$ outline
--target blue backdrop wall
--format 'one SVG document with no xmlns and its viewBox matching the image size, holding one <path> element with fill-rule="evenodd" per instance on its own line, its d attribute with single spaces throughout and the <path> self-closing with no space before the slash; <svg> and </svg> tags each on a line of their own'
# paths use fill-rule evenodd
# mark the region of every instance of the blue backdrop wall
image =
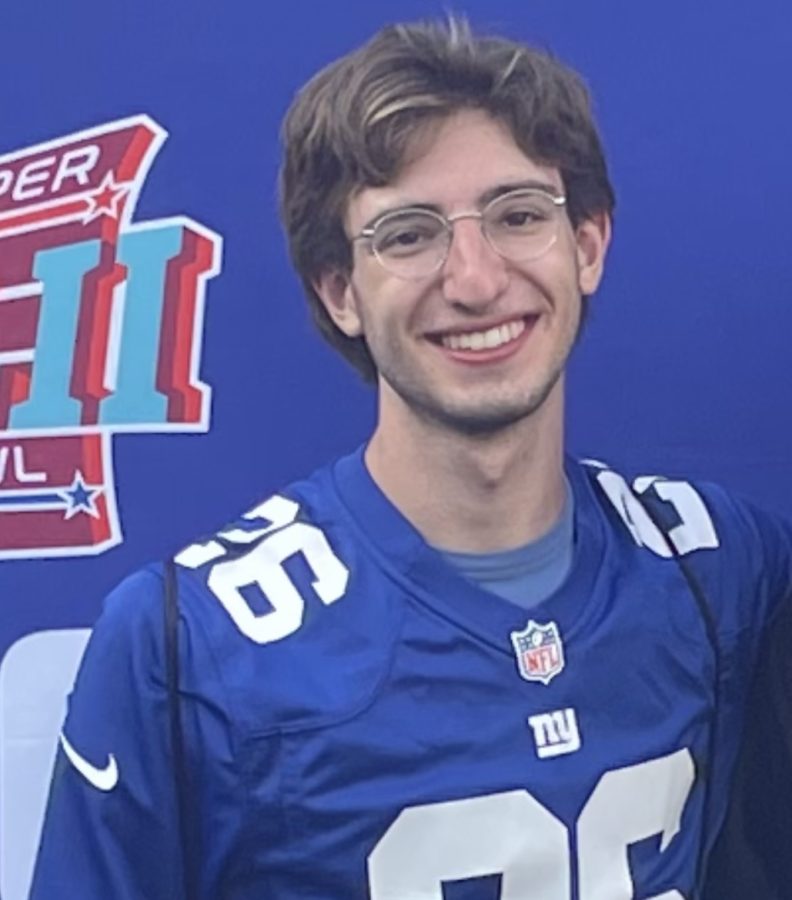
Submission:
<svg viewBox="0 0 792 900">
<path fill-rule="evenodd" d="M 0 890 L 3 900 L 23 900 L 63 697 L 85 636 L 109 587 L 143 562 L 169 554 L 289 480 L 362 441 L 373 423 L 374 397 L 315 336 L 277 224 L 275 191 L 279 122 L 294 92 L 314 71 L 394 19 L 442 14 L 447 3 L 324 3 L 295 0 L 274 8 L 253 0 L 111 3 L 95 0 L 6 4 L 0 16 L 0 562 Z M 615 240 L 607 273 L 570 371 L 569 439 L 572 450 L 650 473 L 703 475 L 792 516 L 790 391 L 792 143 L 789 109 L 792 14 L 783 2 L 728 0 L 715 5 L 673 0 L 661 4 L 576 0 L 461 0 L 453 7 L 478 25 L 546 46 L 583 72 L 593 91 L 618 195 Z"/>
</svg>

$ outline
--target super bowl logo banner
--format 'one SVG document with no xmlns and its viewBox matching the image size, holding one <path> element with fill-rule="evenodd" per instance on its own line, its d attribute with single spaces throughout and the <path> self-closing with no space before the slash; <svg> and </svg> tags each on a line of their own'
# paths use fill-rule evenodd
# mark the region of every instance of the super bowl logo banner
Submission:
<svg viewBox="0 0 792 900">
<path fill-rule="evenodd" d="M 115 494 L 111 436 L 120 432 L 200 432 L 208 428 L 210 391 L 198 378 L 205 285 L 220 270 L 221 238 L 184 215 L 140 223 L 131 221 L 145 176 L 168 134 L 148 116 L 140 115 L 0 156 L 0 558 L 98 554 L 122 540 Z"/>
</svg>

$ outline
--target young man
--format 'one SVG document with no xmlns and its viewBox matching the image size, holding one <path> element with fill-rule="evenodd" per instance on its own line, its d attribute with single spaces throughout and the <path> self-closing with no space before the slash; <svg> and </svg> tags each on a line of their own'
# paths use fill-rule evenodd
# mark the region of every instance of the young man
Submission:
<svg viewBox="0 0 792 900">
<path fill-rule="evenodd" d="M 580 463 L 563 455 L 564 367 L 604 268 L 614 198 L 585 89 L 576 75 L 548 56 L 507 40 L 472 36 L 463 22 L 392 27 L 315 77 L 298 96 L 285 122 L 281 205 L 292 254 L 322 333 L 378 388 L 377 426 L 366 447 L 268 499 L 213 538 L 178 554 L 182 751 L 171 752 L 161 566 L 133 575 L 110 598 L 88 648 L 64 727 L 31 900 L 166 898 L 368 900 L 693 900 L 724 809 L 745 693 L 761 629 L 790 594 L 792 549 L 789 530 L 712 488 L 645 476 L 629 481 L 601 462 Z M 187 777 L 185 834 L 179 835 L 174 770 Z"/>
</svg>

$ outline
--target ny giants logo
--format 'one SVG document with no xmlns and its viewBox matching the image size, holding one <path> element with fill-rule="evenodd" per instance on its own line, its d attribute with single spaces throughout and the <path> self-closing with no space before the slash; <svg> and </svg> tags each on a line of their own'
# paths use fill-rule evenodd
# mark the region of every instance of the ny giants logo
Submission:
<svg viewBox="0 0 792 900">
<path fill-rule="evenodd" d="M 220 271 L 221 237 L 183 216 L 130 224 L 144 179 L 168 133 L 143 114 L 0 157 L 0 559 L 99 554 L 121 540 L 113 478 L 111 435 L 117 432 L 202 432 L 208 428 L 210 391 L 198 378 L 205 284 Z"/>
</svg>

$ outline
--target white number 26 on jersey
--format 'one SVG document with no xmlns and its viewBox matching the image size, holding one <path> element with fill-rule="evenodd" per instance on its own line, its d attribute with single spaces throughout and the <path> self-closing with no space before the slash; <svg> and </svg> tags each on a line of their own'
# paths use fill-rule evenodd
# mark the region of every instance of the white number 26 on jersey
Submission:
<svg viewBox="0 0 792 900">
<path fill-rule="evenodd" d="M 527 791 L 515 791 L 409 808 L 401 813 L 369 856 L 370 900 L 443 900 L 443 882 L 501 874 L 500 900 L 571 900 L 570 833 L 563 823 Z M 679 830 L 683 809 L 693 782 L 694 768 L 689 750 L 680 750 L 670 755 L 603 774 L 576 822 L 579 900 L 633 900 L 634 886 L 629 867 L 629 845 L 659 834 L 659 851 L 663 853 Z M 646 900 L 686 900 L 679 891 L 670 890 Z"/>
<path fill-rule="evenodd" d="M 174 558 L 179 565 L 194 569 L 214 560 L 219 560 L 212 567 L 207 580 L 208 587 L 217 597 L 241 632 L 256 643 L 264 644 L 283 639 L 297 631 L 303 623 L 305 601 L 284 568 L 284 561 L 300 553 L 313 574 L 312 588 L 324 605 L 329 605 L 344 596 L 349 576 L 348 570 L 334 553 L 322 531 L 311 524 L 296 521 L 300 506 L 294 501 L 275 495 L 246 514 L 244 518 L 254 523 L 262 522 L 261 527 L 246 529 L 231 529 L 220 533 L 220 537 L 231 543 L 245 545 L 254 544 L 249 552 L 232 559 L 222 560 L 227 550 L 216 540 L 189 546 Z M 272 608 L 264 613 L 256 613 L 244 596 L 241 589 L 256 586 Z"/>
</svg>

